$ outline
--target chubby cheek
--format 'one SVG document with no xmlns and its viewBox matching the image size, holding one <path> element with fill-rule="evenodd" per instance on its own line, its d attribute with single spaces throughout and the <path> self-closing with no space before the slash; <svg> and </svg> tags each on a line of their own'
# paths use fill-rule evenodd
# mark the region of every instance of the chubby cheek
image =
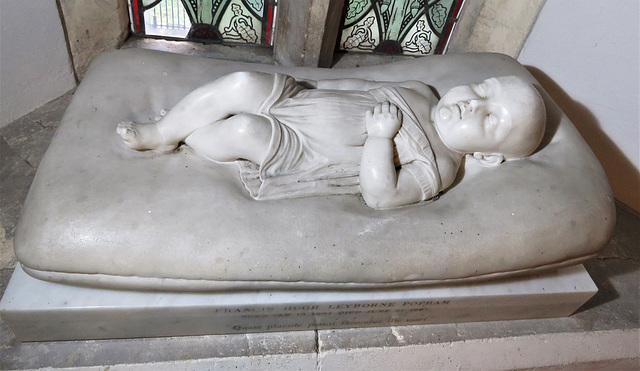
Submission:
<svg viewBox="0 0 640 371">
<path fill-rule="evenodd" d="M 476 120 L 475 120 L 464 119 L 459 121 L 455 128 L 459 133 L 464 134 L 476 134 L 480 132 L 481 131 L 479 125 L 478 125 Z"/>
</svg>

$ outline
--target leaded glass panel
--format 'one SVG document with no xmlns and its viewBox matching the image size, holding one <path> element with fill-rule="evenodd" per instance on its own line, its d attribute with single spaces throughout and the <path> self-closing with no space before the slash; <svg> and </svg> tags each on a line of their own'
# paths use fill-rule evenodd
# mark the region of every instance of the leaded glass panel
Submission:
<svg viewBox="0 0 640 371">
<path fill-rule="evenodd" d="M 134 17 L 134 31 L 141 34 L 193 40 L 212 43 L 221 42 L 235 44 L 247 44 L 272 45 L 277 0 L 132 0 L 132 10 Z"/>
<path fill-rule="evenodd" d="M 340 40 L 338 48 L 343 51 L 368 52 L 378 52 L 396 54 L 420 55 L 441 54 L 446 50 L 447 42 L 456 21 L 464 0 L 347 0 L 343 17 Z"/>
</svg>

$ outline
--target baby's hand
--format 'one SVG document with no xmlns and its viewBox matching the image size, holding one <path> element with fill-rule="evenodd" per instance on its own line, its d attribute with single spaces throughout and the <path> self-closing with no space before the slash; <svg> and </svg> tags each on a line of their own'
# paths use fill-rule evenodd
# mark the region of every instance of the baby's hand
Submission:
<svg viewBox="0 0 640 371">
<path fill-rule="evenodd" d="M 402 123 L 402 114 L 396 105 L 392 104 L 387 101 L 380 104 L 372 109 L 367 111 L 365 123 L 368 135 L 373 136 L 387 138 L 393 138 L 398 131 Z"/>
</svg>

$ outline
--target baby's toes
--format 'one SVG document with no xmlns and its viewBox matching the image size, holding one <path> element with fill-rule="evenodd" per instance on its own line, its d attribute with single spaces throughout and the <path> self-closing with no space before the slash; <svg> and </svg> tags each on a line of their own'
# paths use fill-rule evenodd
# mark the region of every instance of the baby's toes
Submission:
<svg viewBox="0 0 640 371">
<path fill-rule="evenodd" d="M 137 131 L 135 128 L 136 124 L 130 121 L 125 121 L 127 122 L 122 122 L 118 124 L 116 132 L 126 141 L 128 141 L 135 140 L 137 136 Z"/>
</svg>

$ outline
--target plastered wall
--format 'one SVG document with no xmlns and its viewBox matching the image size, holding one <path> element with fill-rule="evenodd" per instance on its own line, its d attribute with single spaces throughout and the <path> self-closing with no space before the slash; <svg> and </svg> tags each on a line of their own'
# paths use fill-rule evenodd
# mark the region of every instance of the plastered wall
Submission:
<svg viewBox="0 0 640 371">
<path fill-rule="evenodd" d="M 70 90 L 76 85 L 71 67 L 62 27 L 55 0 L 1 0 L 0 5 L 0 127 L 5 125 Z"/>
<path fill-rule="evenodd" d="M 547 0 L 518 58 L 521 63 L 530 66 L 533 73 L 569 117 L 588 143 L 604 167 L 617 199 L 640 212 L 640 174 L 639 53 L 639 0 L 600 1 L 596 0 Z"/>
</svg>

